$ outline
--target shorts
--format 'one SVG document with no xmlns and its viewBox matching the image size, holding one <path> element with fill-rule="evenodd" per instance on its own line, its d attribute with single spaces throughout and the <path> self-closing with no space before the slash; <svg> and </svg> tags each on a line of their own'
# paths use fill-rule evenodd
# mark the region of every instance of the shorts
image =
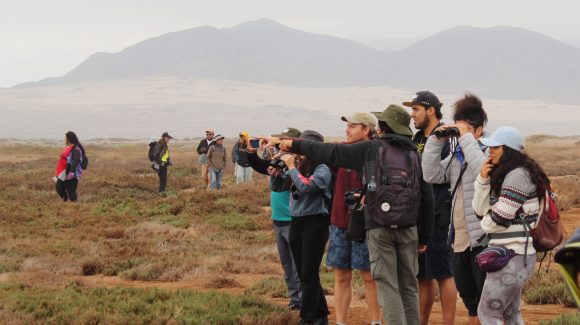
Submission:
<svg viewBox="0 0 580 325">
<path fill-rule="evenodd" d="M 330 225 L 329 230 L 329 243 L 326 263 L 328 267 L 347 269 L 370 270 L 370 263 L 367 242 L 362 243 L 348 240 L 346 229 L 339 228 L 334 225 Z"/>
<path fill-rule="evenodd" d="M 422 254 L 419 254 L 418 260 L 419 264 L 419 271 L 417 277 L 419 279 L 445 279 L 453 277 L 453 258 L 454 252 L 450 249 L 446 250 L 432 249 L 428 246 L 426 251 Z"/>
</svg>

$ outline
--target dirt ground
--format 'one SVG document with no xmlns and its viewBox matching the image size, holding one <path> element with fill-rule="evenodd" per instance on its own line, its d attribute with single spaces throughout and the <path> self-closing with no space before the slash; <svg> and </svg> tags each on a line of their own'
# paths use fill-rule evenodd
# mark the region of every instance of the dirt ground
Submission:
<svg viewBox="0 0 580 325">
<path fill-rule="evenodd" d="M 142 288 L 161 288 L 171 290 L 185 289 L 194 290 L 208 290 L 208 285 L 213 279 L 209 276 L 197 278 L 193 280 L 179 282 L 137 281 L 124 280 L 117 277 L 99 276 L 80 276 L 73 278 L 82 282 L 88 286 L 105 286 L 109 287 L 120 286 L 126 286 Z M 552 319 L 562 314 L 574 312 L 574 308 L 568 308 L 558 305 L 530 305 L 522 304 L 522 315 L 527 324 L 538 324 L 542 320 L 547 320 Z M 236 294 L 241 294 L 248 287 L 260 280 L 272 276 L 261 274 L 238 274 L 229 276 L 234 284 L 228 287 L 219 289 L 219 290 Z M 353 296 L 348 318 L 348 324 L 356 325 L 361 324 L 369 324 L 366 305 L 364 301 Z M 580 226 L 580 208 L 575 208 L 561 213 L 562 221 L 568 235 L 572 234 L 577 227 Z M 457 301 L 456 324 L 467 324 L 467 312 L 459 296 Z M 442 316 L 440 303 L 436 302 L 433 307 L 430 322 L 431 325 L 442 324 Z M 334 303 L 334 296 L 326 296 L 331 313 L 329 321 L 335 322 Z M 287 299 L 271 299 L 272 301 L 281 305 L 287 304 Z"/>
</svg>

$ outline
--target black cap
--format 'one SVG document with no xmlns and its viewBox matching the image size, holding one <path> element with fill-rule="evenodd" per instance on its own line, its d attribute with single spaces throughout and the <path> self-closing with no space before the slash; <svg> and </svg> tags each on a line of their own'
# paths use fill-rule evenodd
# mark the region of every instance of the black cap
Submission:
<svg viewBox="0 0 580 325">
<path fill-rule="evenodd" d="M 170 139 L 174 138 L 167 133 L 169 132 L 164 132 L 161 137 L 163 138 L 165 137 Z"/>
<path fill-rule="evenodd" d="M 405 106 L 410 107 L 414 105 L 422 105 L 427 109 L 433 106 L 436 110 L 440 110 L 443 105 L 439 100 L 438 97 L 429 91 L 420 91 L 416 93 L 416 97 L 410 101 L 405 102 L 401 103 Z"/>
<path fill-rule="evenodd" d="M 304 130 L 306 131 L 302 132 L 301 138 L 306 139 L 311 141 L 320 142 L 324 142 L 324 138 L 319 132 L 311 130 Z"/>
</svg>

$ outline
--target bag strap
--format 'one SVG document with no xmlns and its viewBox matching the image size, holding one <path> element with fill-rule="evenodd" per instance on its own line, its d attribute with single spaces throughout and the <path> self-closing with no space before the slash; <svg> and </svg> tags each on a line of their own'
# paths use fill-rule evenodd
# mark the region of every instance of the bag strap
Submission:
<svg viewBox="0 0 580 325">
<path fill-rule="evenodd" d="M 467 167 L 467 163 L 464 163 L 464 164 L 461 170 L 457 181 L 452 192 L 451 193 L 450 199 L 453 200 L 454 197 L 460 183 L 462 179 L 462 177 Z"/>
</svg>

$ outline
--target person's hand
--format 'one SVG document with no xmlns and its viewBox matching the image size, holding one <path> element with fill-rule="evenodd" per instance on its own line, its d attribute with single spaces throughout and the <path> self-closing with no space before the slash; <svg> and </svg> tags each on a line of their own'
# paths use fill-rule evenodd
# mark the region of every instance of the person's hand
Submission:
<svg viewBox="0 0 580 325">
<path fill-rule="evenodd" d="M 484 179 L 485 179 L 489 178 L 489 174 L 492 169 L 494 168 L 494 165 L 492 163 L 492 158 L 488 158 L 484 163 L 482 166 L 480 173 L 480 177 Z"/>
<path fill-rule="evenodd" d="M 295 168 L 295 155 L 291 154 L 284 154 L 280 159 L 285 163 L 288 168 L 288 170 L 291 170 Z"/>
<path fill-rule="evenodd" d="M 465 134 L 470 132 L 469 128 L 470 128 L 469 124 L 463 121 L 460 121 L 455 124 L 450 126 L 451 127 L 456 127 L 459 131 L 461 136 L 465 135 Z"/>
<path fill-rule="evenodd" d="M 252 141 L 247 141 L 246 146 L 246 152 L 250 153 L 254 153 L 256 152 L 258 148 L 253 147 L 252 145 Z M 262 139 L 260 139 L 259 143 L 261 143 Z"/>
<path fill-rule="evenodd" d="M 422 254 L 426 251 L 427 247 L 427 245 L 419 244 L 418 247 L 418 251 L 417 249 L 418 254 Z"/>
<path fill-rule="evenodd" d="M 290 151 L 292 147 L 293 143 L 293 140 L 285 139 L 287 140 L 281 140 L 279 144 L 281 150 L 286 151 Z"/>
</svg>

